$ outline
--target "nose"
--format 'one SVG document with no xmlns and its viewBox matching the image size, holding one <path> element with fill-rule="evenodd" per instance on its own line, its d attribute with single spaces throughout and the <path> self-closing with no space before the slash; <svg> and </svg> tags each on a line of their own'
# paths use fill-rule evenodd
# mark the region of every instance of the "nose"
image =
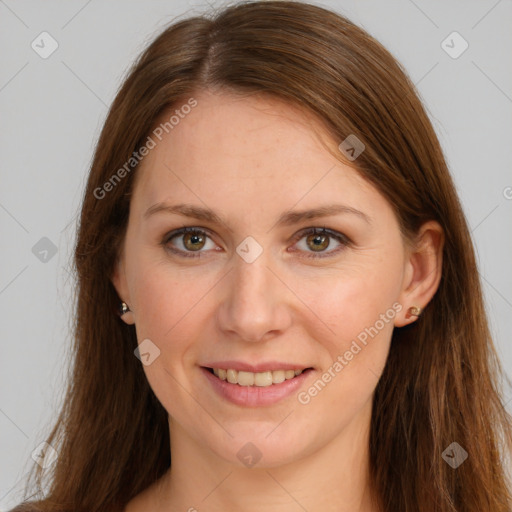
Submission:
<svg viewBox="0 0 512 512">
<path fill-rule="evenodd" d="M 290 303 L 293 299 L 293 295 L 276 271 L 272 268 L 270 259 L 265 251 L 256 260 L 249 264 L 236 254 L 233 268 L 226 277 L 224 288 L 225 292 L 217 312 L 217 319 L 224 336 L 249 342 L 263 341 L 283 333 L 290 325 L 292 321 Z"/>
</svg>

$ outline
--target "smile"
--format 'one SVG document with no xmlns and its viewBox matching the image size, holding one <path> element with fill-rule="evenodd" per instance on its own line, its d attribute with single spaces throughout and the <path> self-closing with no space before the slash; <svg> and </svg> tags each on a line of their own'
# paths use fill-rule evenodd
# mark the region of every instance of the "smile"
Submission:
<svg viewBox="0 0 512 512">
<path fill-rule="evenodd" d="M 232 384 L 237 384 L 241 386 L 251 386 L 266 387 L 275 384 L 280 384 L 286 380 L 290 380 L 299 375 L 304 371 L 302 369 L 292 370 L 278 370 L 259 372 L 239 371 L 232 369 L 213 368 L 209 370 L 221 380 L 226 381 Z"/>
<path fill-rule="evenodd" d="M 292 396 L 299 391 L 311 374 L 316 372 L 313 368 L 268 370 L 257 372 L 252 372 L 227 368 L 212 368 L 204 366 L 200 368 L 209 385 L 210 389 L 220 398 L 238 406 L 249 407 L 258 407 L 274 405 L 284 399 Z"/>
</svg>

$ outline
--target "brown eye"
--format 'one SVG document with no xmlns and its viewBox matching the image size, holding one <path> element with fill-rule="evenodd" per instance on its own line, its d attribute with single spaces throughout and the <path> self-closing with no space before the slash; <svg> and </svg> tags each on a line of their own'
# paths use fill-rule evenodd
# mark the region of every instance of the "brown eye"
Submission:
<svg viewBox="0 0 512 512">
<path fill-rule="evenodd" d="M 336 255 L 341 251 L 352 244 L 351 240 L 344 234 L 326 228 L 318 229 L 313 227 L 299 233 L 296 238 L 297 241 L 296 246 L 303 257 L 310 258 L 325 258 Z M 293 252 L 297 251 L 294 248 Z"/>
<path fill-rule="evenodd" d="M 328 247 L 330 242 L 329 238 L 330 237 L 322 234 L 312 234 L 307 236 L 306 241 L 309 247 L 316 251 L 322 251 Z"/>
<path fill-rule="evenodd" d="M 167 250 L 175 254 L 186 257 L 198 257 L 203 256 L 207 249 L 214 249 L 215 245 L 210 236 L 204 231 L 202 229 L 190 227 L 185 227 L 183 228 L 172 232 L 164 237 L 162 244 Z M 211 244 L 209 248 L 207 244 Z"/>
<path fill-rule="evenodd" d="M 189 250 L 195 251 L 199 250 L 203 248 L 205 244 L 205 239 L 203 235 L 198 233 L 185 233 L 183 236 L 183 245 Z"/>
</svg>

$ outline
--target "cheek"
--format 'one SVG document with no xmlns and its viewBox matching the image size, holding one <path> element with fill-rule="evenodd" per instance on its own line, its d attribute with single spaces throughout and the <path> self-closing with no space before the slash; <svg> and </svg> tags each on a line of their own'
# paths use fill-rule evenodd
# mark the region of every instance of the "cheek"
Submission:
<svg viewBox="0 0 512 512">
<path fill-rule="evenodd" d="M 168 411 L 186 410 L 195 405 L 189 403 L 183 395 L 182 386 L 188 379 L 187 371 L 193 359 L 194 340 L 200 339 L 203 322 L 195 321 L 201 313 L 202 299 L 214 283 L 210 279 L 194 277 L 191 272 L 183 272 L 175 268 L 171 270 L 169 265 L 161 262 L 145 261 L 141 257 L 137 268 L 132 268 L 133 278 L 131 291 L 136 299 L 136 314 L 135 327 L 139 343 L 146 339 L 151 340 L 160 350 L 158 357 L 149 365 L 143 367 L 148 381 L 156 396 Z"/>
<path fill-rule="evenodd" d="M 325 275 L 309 282 L 303 286 L 301 291 L 304 302 L 310 305 L 317 319 L 309 324 L 308 336 L 318 342 L 324 350 L 322 361 L 322 373 L 329 389 L 323 398 L 328 402 L 339 403 L 340 397 L 349 410 L 357 408 L 368 399 L 375 387 L 382 372 L 388 355 L 395 317 L 403 307 L 396 301 L 400 293 L 402 278 L 401 253 L 389 251 L 384 258 L 381 252 L 378 258 L 367 258 L 360 264 L 337 269 L 332 275 Z M 318 383 L 317 390 L 323 389 L 322 383 Z M 311 395 L 319 392 L 312 388 Z"/>
<path fill-rule="evenodd" d="M 307 409 L 314 415 L 328 415 L 333 425 L 339 426 L 347 422 L 356 415 L 371 398 L 385 365 L 389 351 L 394 319 L 401 307 L 395 302 L 389 288 L 383 287 L 381 293 L 377 293 L 373 284 L 370 288 L 356 281 L 335 288 L 316 303 L 323 320 L 325 314 L 330 330 L 323 329 L 321 336 L 313 328 L 308 335 L 320 343 L 324 354 L 317 379 L 297 396 L 299 403 L 308 405 Z M 321 327 L 318 321 L 316 326 Z"/>
<path fill-rule="evenodd" d="M 136 324 L 144 336 L 153 337 L 161 342 L 172 337 L 173 330 L 178 329 L 181 323 L 186 322 L 187 314 L 193 312 L 194 306 L 198 304 L 204 292 L 204 286 L 197 280 L 191 284 L 186 284 L 165 272 L 157 268 L 152 271 L 145 271 L 138 280 L 136 290 L 137 301 Z"/>
<path fill-rule="evenodd" d="M 193 347 L 193 340 L 199 339 L 205 323 L 200 319 L 205 315 L 204 307 L 208 302 L 208 294 L 214 290 L 216 284 L 220 285 L 220 276 L 210 270 L 202 269 L 198 266 L 189 268 L 173 266 L 164 259 L 157 259 L 141 255 L 131 269 L 133 278 L 130 291 L 136 299 L 136 329 L 139 342 L 148 337 L 160 348 L 163 361 L 174 367 L 187 355 L 187 351 Z"/>
<path fill-rule="evenodd" d="M 388 252 L 386 257 L 373 257 L 363 258 L 358 264 L 348 265 L 336 269 L 329 273 L 319 274 L 313 279 L 301 282 L 301 299 L 310 307 L 317 319 L 317 327 L 321 328 L 329 347 L 329 351 L 332 355 L 333 350 L 338 352 L 359 335 L 376 324 L 378 329 L 388 337 L 391 333 L 396 310 L 393 306 L 400 294 L 402 279 L 402 266 L 399 252 L 393 254 Z"/>
</svg>

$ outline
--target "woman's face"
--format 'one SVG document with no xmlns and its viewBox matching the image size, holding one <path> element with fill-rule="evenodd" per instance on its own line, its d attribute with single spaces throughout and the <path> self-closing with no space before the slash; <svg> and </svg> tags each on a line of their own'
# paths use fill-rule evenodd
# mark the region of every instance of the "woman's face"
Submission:
<svg viewBox="0 0 512 512">
<path fill-rule="evenodd" d="M 405 323 L 404 312 L 411 304 L 405 288 L 410 277 L 408 254 L 390 205 L 377 190 L 327 151 L 316 135 L 323 129 L 287 104 L 254 96 L 249 98 L 203 92 L 195 96 L 197 107 L 181 110 L 179 121 L 159 139 L 142 162 L 131 202 L 129 221 L 123 249 L 113 280 L 120 296 L 131 308 L 145 371 L 152 389 L 170 415 L 171 436 L 185 436 L 207 453 L 238 465 L 274 466 L 298 460 L 342 439 L 347 432 L 360 432 L 369 426 L 372 395 L 386 361 L 394 324 Z M 292 379 L 290 370 L 307 370 Z M 177 234 L 185 226 L 191 232 Z M 341 141 L 328 141 L 335 148 Z"/>
</svg>

